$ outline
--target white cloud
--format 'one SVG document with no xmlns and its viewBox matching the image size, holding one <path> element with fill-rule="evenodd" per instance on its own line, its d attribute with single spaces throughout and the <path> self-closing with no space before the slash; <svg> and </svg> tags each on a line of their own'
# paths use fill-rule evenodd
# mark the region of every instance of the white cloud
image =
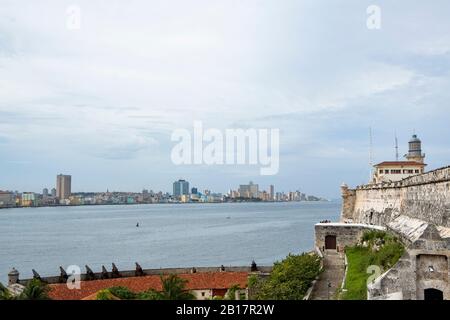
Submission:
<svg viewBox="0 0 450 320">
<path fill-rule="evenodd" d="M 75 150 L 80 158 L 133 159 L 158 162 L 160 172 L 172 170 L 164 153 L 170 146 L 166 145 L 172 129 L 182 127 L 191 128 L 193 120 L 202 120 L 207 127 L 226 127 L 236 124 L 282 128 L 282 154 L 296 156 L 313 166 L 315 162 L 304 157 L 304 147 L 311 157 L 320 156 L 360 157 L 359 152 L 342 145 L 341 137 L 352 141 L 354 149 L 361 142 L 360 131 L 373 123 L 391 132 L 394 120 L 386 120 L 386 113 L 397 115 L 398 126 L 433 127 L 430 123 L 411 123 L 428 110 L 446 110 L 444 92 L 449 89 L 448 74 L 436 72 L 429 64 L 438 69 L 449 51 L 447 30 L 450 24 L 443 13 L 448 6 L 446 2 L 424 3 L 405 1 L 380 3 L 383 13 L 382 31 L 368 31 L 365 24 L 366 6 L 355 0 L 344 7 L 324 1 L 285 1 L 281 4 L 270 1 L 76 1 L 82 11 L 81 30 L 73 31 L 66 29 L 66 8 L 72 1 L 43 1 L 35 2 L 11 0 L 0 3 L 0 116 L 2 144 L 14 152 L 40 148 L 53 156 Z M 421 13 L 422 18 L 437 14 L 435 21 L 422 20 L 419 29 L 413 13 Z M 38 145 L 50 136 L 53 143 Z M 296 169 L 293 165 L 287 169 L 295 176 Z M 338 144 L 327 149 L 327 143 Z"/>
</svg>

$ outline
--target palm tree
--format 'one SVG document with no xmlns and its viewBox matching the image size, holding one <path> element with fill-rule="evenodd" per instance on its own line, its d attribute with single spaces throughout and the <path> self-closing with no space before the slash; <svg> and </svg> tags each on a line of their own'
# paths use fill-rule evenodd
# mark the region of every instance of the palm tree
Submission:
<svg viewBox="0 0 450 320">
<path fill-rule="evenodd" d="M 162 290 L 159 294 L 160 294 L 162 300 L 192 300 L 195 298 L 193 294 L 186 290 L 185 287 L 187 280 L 182 279 L 174 274 L 172 274 L 166 277 L 161 276 Z"/>
<path fill-rule="evenodd" d="M 11 293 L 1 282 L 0 284 L 0 300 L 14 300 L 15 298 L 15 296 L 11 294 Z"/>
<path fill-rule="evenodd" d="M 32 279 L 32 280 L 28 282 L 24 289 L 22 293 L 20 294 L 19 299 L 24 300 L 48 300 L 50 299 L 48 295 L 49 290 L 50 290 L 48 286 L 44 283 L 41 281 L 37 279 Z"/>
</svg>

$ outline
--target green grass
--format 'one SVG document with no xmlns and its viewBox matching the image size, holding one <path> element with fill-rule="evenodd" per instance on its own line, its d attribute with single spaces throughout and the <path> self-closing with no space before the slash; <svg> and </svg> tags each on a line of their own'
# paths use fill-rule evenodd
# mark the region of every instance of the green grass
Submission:
<svg viewBox="0 0 450 320">
<path fill-rule="evenodd" d="M 346 247 L 346 253 L 348 261 L 348 267 L 345 288 L 347 291 L 342 293 L 341 299 L 348 300 L 367 300 L 367 279 L 371 274 L 367 272 L 368 267 L 372 265 L 376 265 L 380 267 L 383 272 L 394 266 L 403 254 L 404 248 L 402 244 L 395 238 L 383 232 L 377 231 L 370 231 L 361 238 L 369 243 L 367 247 L 360 246 Z M 379 243 L 380 247 L 378 251 L 374 250 L 375 243 Z"/>
</svg>

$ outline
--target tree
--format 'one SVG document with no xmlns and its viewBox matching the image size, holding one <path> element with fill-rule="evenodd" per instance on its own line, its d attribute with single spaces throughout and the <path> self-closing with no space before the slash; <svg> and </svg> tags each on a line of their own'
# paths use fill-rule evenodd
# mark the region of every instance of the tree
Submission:
<svg viewBox="0 0 450 320">
<path fill-rule="evenodd" d="M 20 294 L 19 299 L 24 300 L 48 300 L 50 299 L 48 295 L 49 289 L 48 285 L 37 279 L 32 279 L 32 280 L 28 282 L 24 289 L 22 293 Z"/>
<path fill-rule="evenodd" d="M 194 295 L 187 291 L 186 291 L 185 287 L 187 280 L 182 279 L 174 274 L 172 274 L 166 277 L 161 276 L 162 290 L 159 294 L 162 300 L 192 300 L 195 298 Z"/>
<path fill-rule="evenodd" d="M 239 292 L 241 289 L 239 285 L 238 284 L 234 284 L 236 285 L 231 286 L 228 291 L 226 295 L 225 294 L 225 299 L 228 300 L 236 300 L 236 292 Z"/>
<path fill-rule="evenodd" d="M 157 291 L 153 289 L 149 289 L 143 292 L 135 293 L 125 287 L 113 287 L 106 290 L 102 295 L 105 299 L 110 298 L 110 295 L 120 299 L 127 300 L 190 300 L 195 299 L 195 296 L 185 289 L 186 282 L 188 281 L 181 278 L 174 274 L 167 276 L 162 276 L 160 277 L 162 285 L 162 291 Z"/>
<path fill-rule="evenodd" d="M 300 255 L 295 255 L 289 254 L 284 260 L 275 263 L 271 274 L 267 280 L 253 279 L 249 285 L 255 292 L 255 298 L 265 300 L 301 300 L 304 296 L 311 285 L 313 280 L 319 275 L 321 268 L 321 259 L 315 254 L 308 254 L 304 253 Z"/>
<path fill-rule="evenodd" d="M 0 300 L 14 300 L 15 298 L 15 296 L 11 294 L 11 293 L 1 282 L 0 284 Z"/>
</svg>

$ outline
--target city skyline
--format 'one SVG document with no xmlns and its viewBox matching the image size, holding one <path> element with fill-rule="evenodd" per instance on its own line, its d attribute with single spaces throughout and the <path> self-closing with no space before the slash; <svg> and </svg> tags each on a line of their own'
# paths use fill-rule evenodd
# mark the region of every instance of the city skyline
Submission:
<svg viewBox="0 0 450 320">
<path fill-rule="evenodd" d="M 283 190 L 295 190 L 301 186 L 309 193 L 331 198 L 339 198 L 339 186 L 344 182 L 352 186 L 366 183 L 369 178 L 369 127 L 373 128 L 373 162 L 395 159 L 395 138 L 397 134 L 401 154 L 406 153 L 406 143 L 415 130 L 422 140 L 429 170 L 444 166 L 450 157 L 447 101 L 450 97 L 450 40 L 449 1 L 439 0 L 429 3 L 405 1 L 380 1 L 381 29 L 369 29 L 366 24 L 368 3 L 355 0 L 348 0 L 344 11 L 339 4 L 321 0 L 285 1 L 282 6 L 271 1 L 246 2 L 210 1 L 200 6 L 182 1 L 137 1 L 130 4 L 117 1 L 99 2 L 77 1 L 81 14 L 80 28 L 75 30 L 66 26 L 68 3 L 48 1 L 30 2 L 5 0 L 0 5 L 0 30 L 2 37 L 0 48 L 0 189 L 37 191 L 53 186 L 55 172 L 68 172 L 75 177 L 71 187 L 78 192 L 109 189 L 139 191 L 150 186 L 157 190 L 171 191 L 171 181 L 181 176 L 196 181 L 196 185 L 222 191 L 243 181 L 255 181 L 264 186 L 272 184 Z M 178 129 L 191 129 L 194 121 L 202 121 L 205 127 L 218 129 L 222 132 L 228 128 L 280 129 L 280 160 L 278 173 L 273 176 L 260 176 L 260 166 L 244 165 L 176 165 L 171 162 L 171 133 Z"/>
<path fill-rule="evenodd" d="M 72 190 L 72 175 L 64 174 L 59 173 L 56 177 L 56 182 L 55 186 L 44 186 L 38 190 L 30 190 L 8 189 L 9 188 L 0 189 L 0 192 L 27 193 L 34 193 L 38 195 L 53 197 L 59 199 L 67 199 L 70 195 L 86 193 L 136 193 L 136 194 L 148 192 L 150 191 L 156 193 L 161 192 L 165 194 L 169 194 L 175 196 L 188 195 L 197 193 L 202 193 L 206 191 L 219 194 L 227 194 L 231 192 L 235 192 L 248 193 L 250 198 L 253 195 L 263 192 L 274 195 L 277 193 L 301 192 L 299 191 L 305 189 L 298 187 L 292 190 L 276 189 L 272 183 L 259 189 L 260 184 L 249 181 L 248 185 L 238 183 L 220 190 L 214 190 L 207 186 L 199 186 L 194 183 L 191 184 L 190 180 L 181 178 L 172 182 L 170 190 L 164 190 L 153 188 L 150 186 L 145 186 L 138 190 L 112 189 L 108 188 L 105 190 L 87 190 L 89 191 Z M 70 190 L 70 192 L 58 191 L 58 183 L 60 180 L 63 186 L 64 183 L 66 189 Z M 241 191 L 241 188 L 250 187 L 248 191 Z M 179 184 L 184 185 L 181 187 L 174 187 Z M 256 187 L 257 188 L 252 190 L 250 186 Z M 65 189 L 62 185 L 60 188 Z"/>
</svg>

